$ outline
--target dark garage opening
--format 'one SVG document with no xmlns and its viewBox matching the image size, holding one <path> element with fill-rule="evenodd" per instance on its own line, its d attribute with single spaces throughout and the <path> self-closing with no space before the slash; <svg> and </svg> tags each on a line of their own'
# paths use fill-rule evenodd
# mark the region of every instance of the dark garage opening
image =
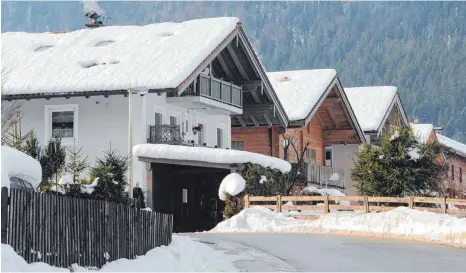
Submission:
<svg viewBox="0 0 466 273">
<path fill-rule="evenodd" d="M 174 232 L 192 232 L 210 230 L 219 222 L 223 219 L 224 202 L 218 198 L 218 191 L 220 184 L 224 177 L 231 173 L 231 168 L 220 168 L 204 167 L 159 163 L 151 163 L 152 177 L 152 209 L 159 212 L 170 213 L 174 214 Z"/>
</svg>

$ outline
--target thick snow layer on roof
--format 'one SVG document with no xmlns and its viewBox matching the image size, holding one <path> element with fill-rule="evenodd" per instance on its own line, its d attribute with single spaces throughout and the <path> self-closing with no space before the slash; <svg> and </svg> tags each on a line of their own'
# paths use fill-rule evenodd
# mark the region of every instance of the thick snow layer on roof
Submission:
<svg viewBox="0 0 466 273">
<path fill-rule="evenodd" d="M 280 213 L 276 213 L 266 208 L 261 207 L 247 208 L 231 218 L 220 223 L 213 229 L 209 232 L 217 233 L 232 232 L 258 232 L 301 233 L 312 232 L 316 230 L 378 233 L 385 235 L 401 235 L 409 237 L 413 237 L 445 243 L 454 243 L 466 246 L 466 219 L 462 219 L 452 216 L 411 209 L 404 207 L 399 207 L 386 212 L 374 213 L 333 213 L 322 215 L 318 220 L 297 220 L 291 217 L 287 217 Z"/>
<path fill-rule="evenodd" d="M 362 130 L 366 132 L 378 130 L 395 96 L 398 88 L 394 86 L 373 86 L 371 87 L 364 87 L 344 88 L 345 92 Z"/>
<path fill-rule="evenodd" d="M 28 155 L 17 150 L 6 146 L 1 146 L 1 171 L 2 187 L 10 187 L 10 177 L 16 177 L 24 180 L 30 183 L 34 188 L 38 187 L 41 181 L 42 177 L 42 171 L 40 163 L 36 160 Z"/>
<path fill-rule="evenodd" d="M 235 267 L 234 262 L 240 257 L 234 255 L 228 254 L 223 251 L 217 250 L 206 244 L 186 236 L 173 235 L 173 239 L 170 245 L 158 247 L 148 251 L 145 255 L 138 256 L 134 259 L 120 259 L 107 263 L 99 270 L 95 270 L 101 272 L 237 272 L 238 268 Z M 70 269 L 53 267 L 44 263 L 35 263 L 29 264 L 8 245 L 2 243 L 2 272 L 94 272 L 92 270 L 73 264 Z"/>
<path fill-rule="evenodd" d="M 301 70 L 291 71 L 269 72 L 267 75 L 284 109 L 290 120 L 299 120 L 304 119 L 308 116 L 336 75 L 336 70 L 332 69 L 317 69 L 315 70 Z"/>
<path fill-rule="evenodd" d="M 255 153 L 243 151 L 232 150 L 217 148 L 182 146 L 162 144 L 140 144 L 133 147 L 133 155 L 137 157 L 144 157 L 156 159 L 182 160 L 186 160 L 222 164 L 238 164 L 251 163 L 260 165 L 266 168 L 276 169 L 284 173 L 291 171 L 291 165 L 285 161 L 277 158 Z"/>
<path fill-rule="evenodd" d="M 174 88 L 184 81 L 198 66 L 236 27 L 239 19 L 230 17 L 191 20 L 181 23 L 160 23 L 141 26 L 109 26 L 92 29 L 85 29 L 64 33 L 36 33 L 14 32 L 1 34 L 2 50 L 2 64 L 9 72 L 3 94 L 25 94 L 67 92 L 120 90 L 144 86 L 151 89 Z"/>
<path fill-rule="evenodd" d="M 410 124 L 413 131 L 414 136 L 417 138 L 420 143 L 426 144 L 434 129 L 434 126 L 431 124 L 424 124 L 412 123 Z"/>
<path fill-rule="evenodd" d="M 439 142 L 448 147 L 453 151 L 461 155 L 466 157 L 466 144 L 464 144 L 460 142 L 454 140 L 440 134 L 437 134 L 437 138 Z"/>
<path fill-rule="evenodd" d="M 232 196 L 235 196 L 243 191 L 247 182 L 244 179 L 240 174 L 236 173 L 232 173 L 228 175 L 222 180 L 222 181 L 219 188 L 219 196 L 220 200 L 225 201 L 225 193 L 226 193 Z"/>
</svg>

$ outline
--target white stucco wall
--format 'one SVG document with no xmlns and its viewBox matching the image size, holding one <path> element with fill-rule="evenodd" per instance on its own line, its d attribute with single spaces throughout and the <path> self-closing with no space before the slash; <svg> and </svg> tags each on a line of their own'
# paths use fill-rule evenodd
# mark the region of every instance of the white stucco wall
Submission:
<svg viewBox="0 0 466 273">
<path fill-rule="evenodd" d="M 99 96 L 87 98 L 83 97 L 62 98 L 22 100 L 22 115 L 21 128 L 24 133 L 34 128 L 40 143 L 46 144 L 51 134 L 47 121 L 50 113 L 47 109 L 59 106 L 60 107 L 69 105 L 77 109 L 77 134 L 74 140 L 75 145 L 83 148 L 83 154 L 88 156 L 92 166 L 94 166 L 97 158 L 102 157 L 104 152 L 110 148 L 115 149 L 122 154 L 128 154 L 128 98 L 121 95 L 107 97 Z M 198 112 L 194 109 L 189 109 L 166 103 L 166 94 L 159 95 L 150 93 L 144 96 L 132 95 L 133 145 L 147 142 L 149 125 L 154 124 L 154 112 L 159 112 L 163 114 L 164 123 L 169 125 L 170 115 L 177 116 L 180 124 L 187 119 L 191 120 L 185 140 L 194 139 L 197 144 L 197 137 L 192 134 L 192 127 L 202 121 L 205 125 L 205 140 L 208 146 L 217 146 L 217 128 L 224 128 L 224 148 L 230 148 L 231 142 L 231 121 L 229 115 L 210 115 Z M 146 165 L 133 158 L 133 186 L 137 183 L 144 188 L 147 174 Z M 2 100 L 2 106 L 7 106 L 10 102 Z M 63 144 L 73 145 L 73 141 Z"/>
<path fill-rule="evenodd" d="M 354 163 L 353 159 L 360 148 L 360 144 L 349 144 L 345 145 L 341 144 L 333 145 L 332 146 L 334 156 L 333 161 L 333 167 L 344 170 L 348 178 L 345 185 L 345 194 L 353 196 L 357 195 L 356 191 L 355 184 L 350 178 L 350 170 L 354 167 Z"/>
</svg>

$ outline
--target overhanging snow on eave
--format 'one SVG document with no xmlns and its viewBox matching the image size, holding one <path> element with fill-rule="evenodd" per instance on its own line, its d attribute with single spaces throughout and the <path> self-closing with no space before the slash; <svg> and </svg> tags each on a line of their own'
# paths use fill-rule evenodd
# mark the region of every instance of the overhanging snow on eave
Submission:
<svg viewBox="0 0 466 273">
<path fill-rule="evenodd" d="M 106 96 L 104 97 L 119 95 L 127 95 L 129 91 L 127 90 L 111 90 L 107 91 L 94 91 L 72 92 L 60 92 L 44 93 L 22 94 L 6 95 L 2 95 L 1 100 L 11 101 L 16 100 L 22 100 L 41 99 L 62 98 L 81 97 L 85 97 L 87 98 L 93 96 Z M 159 93 L 174 92 L 176 89 L 167 88 L 165 89 L 151 89 L 147 92 L 152 93 Z"/>
<path fill-rule="evenodd" d="M 213 163 L 201 161 L 191 160 L 187 160 L 165 159 L 160 159 L 145 157 L 138 157 L 138 160 L 142 162 L 153 163 L 167 164 L 176 165 L 190 166 L 208 168 L 226 169 L 231 170 L 237 170 L 241 168 L 244 164 L 234 163 L 231 164 Z"/>
</svg>

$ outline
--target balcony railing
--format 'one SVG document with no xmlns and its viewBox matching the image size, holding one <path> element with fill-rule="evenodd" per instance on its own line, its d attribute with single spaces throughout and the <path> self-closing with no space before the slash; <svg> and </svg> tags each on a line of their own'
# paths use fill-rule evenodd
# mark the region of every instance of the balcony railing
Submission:
<svg viewBox="0 0 466 273">
<path fill-rule="evenodd" d="M 198 86 L 200 92 L 200 96 L 206 97 L 217 101 L 241 108 L 242 106 L 242 87 L 235 85 L 232 83 L 224 81 L 220 79 L 215 78 L 211 76 L 201 74 L 199 79 Z"/>
<path fill-rule="evenodd" d="M 322 186 L 327 186 L 336 187 L 344 189 L 345 187 L 345 182 L 347 179 L 346 172 L 343 170 L 331 167 L 318 165 L 314 163 L 310 163 L 304 172 L 308 182 L 314 183 L 318 184 Z"/>
<path fill-rule="evenodd" d="M 183 141 L 180 131 L 180 126 L 178 125 L 151 125 L 150 128 L 149 138 L 148 143 L 161 144 L 161 143 L 168 144 L 181 144 Z"/>
</svg>

